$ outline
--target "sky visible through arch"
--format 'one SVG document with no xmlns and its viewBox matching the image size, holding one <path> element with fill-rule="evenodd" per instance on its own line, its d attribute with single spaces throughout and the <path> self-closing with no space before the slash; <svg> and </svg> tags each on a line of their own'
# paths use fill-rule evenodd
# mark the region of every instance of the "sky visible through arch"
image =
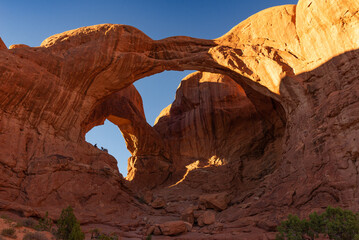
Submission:
<svg viewBox="0 0 359 240">
<path fill-rule="evenodd" d="M 39 0 L 0 0 L 0 36 L 7 46 L 20 43 L 26 44 L 33 47 L 39 46 L 44 39 L 52 35 L 80 27 L 104 23 L 123 24 L 134 26 L 142 31 L 154 40 L 180 35 L 206 39 L 212 39 L 220 37 L 236 25 L 250 16 L 264 9 L 275 6 L 287 4 L 297 4 L 296 0 L 254 0 L 250 1 L 230 0 L 139 0 L 104 0 L 100 1 L 90 0 L 53 1 Z M 147 122 L 152 125 L 162 109 L 171 104 L 174 99 L 176 90 L 180 82 L 190 71 L 177 72 L 169 71 L 142 79 L 136 82 L 135 86 L 142 96 Z M 127 160 L 130 155 L 125 146 L 124 140 L 118 128 L 107 121 L 104 126 L 94 127 L 86 136 L 86 141 L 108 149 L 110 154 L 114 156 L 118 161 L 119 170 L 123 175 L 127 175 Z"/>
</svg>

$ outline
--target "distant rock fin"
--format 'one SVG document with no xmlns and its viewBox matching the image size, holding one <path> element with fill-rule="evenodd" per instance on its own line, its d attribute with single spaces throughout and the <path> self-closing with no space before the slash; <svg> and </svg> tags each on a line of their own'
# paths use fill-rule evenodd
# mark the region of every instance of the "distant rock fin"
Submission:
<svg viewBox="0 0 359 240">
<path fill-rule="evenodd" d="M 7 47 L 1 38 L 0 36 L 0 49 L 7 49 Z"/>
</svg>

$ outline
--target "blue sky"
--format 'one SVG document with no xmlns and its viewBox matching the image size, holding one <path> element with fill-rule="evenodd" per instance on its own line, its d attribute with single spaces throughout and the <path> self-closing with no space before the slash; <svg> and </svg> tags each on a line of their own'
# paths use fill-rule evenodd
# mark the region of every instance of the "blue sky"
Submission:
<svg viewBox="0 0 359 240">
<path fill-rule="evenodd" d="M 44 39 L 54 34 L 84 26 L 106 23 L 125 24 L 136 27 L 153 39 L 160 39 L 180 35 L 209 39 L 220 37 L 236 25 L 255 13 L 269 7 L 286 4 L 297 4 L 295 0 L 254 0 L 250 1 L 230 0 L 139 0 L 103 0 L 99 1 L 91 0 L 84 1 L 80 0 L 62 1 L 34 0 L 30 1 L 26 0 L 19 1 L 15 0 L 0 0 L 0 36 L 7 46 L 20 43 L 38 47 Z M 172 103 L 177 88 L 182 78 L 186 76 L 191 71 L 177 72 L 169 71 L 139 80 L 135 84 L 143 99 L 146 117 L 149 124 L 153 125 L 155 119 L 163 108 Z M 90 143 L 105 147 L 118 161 L 119 170 L 123 175 L 127 175 L 127 160 L 130 155 L 125 146 L 124 140 L 118 128 L 107 121 L 104 125 L 93 128 L 86 136 L 86 140 Z"/>
</svg>

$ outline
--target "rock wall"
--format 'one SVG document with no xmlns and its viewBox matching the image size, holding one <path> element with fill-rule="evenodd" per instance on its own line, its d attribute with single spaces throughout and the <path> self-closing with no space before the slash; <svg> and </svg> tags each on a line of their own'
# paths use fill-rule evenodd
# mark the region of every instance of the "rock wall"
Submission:
<svg viewBox="0 0 359 240">
<path fill-rule="evenodd" d="M 226 172 L 230 175 L 251 178 L 264 172 L 271 172 L 280 158 L 280 151 L 276 152 L 277 156 L 271 156 L 271 159 L 257 161 L 263 153 L 266 146 L 281 137 L 284 131 L 285 120 L 280 117 L 281 109 L 276 112 L 275 107 L 281 107 L 273 101 L 263 102 L 261 109 L 272 113 L 272 119 L 263 118 L 254 105 L 247 97 L 243 89 L 233 80 L 226 75 L 196 72 L 183 79 L 177 91 L 175 101 L 161 112 L 156 121 L 154 128 L 161 136 L 167 144 L 174 168 L 179 171 L 178 175 L 182 178 L 188 166 L 195 163 L 199 166 L 213 165 L 218 166 L 230 166 L 237 170 Z"/>
<path fill-rule="evenodd" d="M 252 16 L 218 39 L 204 40 L 185 37 L 174 37 L 155 41 L 131 26 L 106 24 L 82 28 L 55 35 L 45 40 L 40 47 L 15 46 L 9 49 L 0 41 L 0 208 L 38 217 L 48 210 L 53 218 L 67 205 L 72 204 L 83 224 L 100 223 L 112 225 L 121 232 L 133 232 L 137 236 L 144 234 L 149 224 L 148 217 L 159 223 L 168 217 L 177 218 L 187 205 L 200 203 L 199 195 L 206 193 L 226 193 L 230 199 L 229 208 L 217 213 L 214 219 L 223 226 L 200 228 L 183 236 L 199 239 L 206 233 L 216 234 L 215 238 L 253 239 L 273 236 L 276 224 L 290 212 L 305 215 L 314 210 L 319 210 L 329 205 L 338 205 L 358 211 L 359 88 L 358 84 L 359 54 L 359 3 L 353 0 L 327 1 L 300 0 L 297 5 L 289 5 L 270 8 Z M 178 89 L 174 103 L 163 110 L 153 128 L 146 123 L 140 96 L 131 84 L 144 77 L 167 70 L 187 70 L 200 71 L 185 78 Z M 133 156 L 129 160 L 129 182 L 118 173 L 115 158 L 85 142 L 84 135 L 92 127 L 102 123 L 106 118 L 118 125 Z M 162 206 L 163 210 L 154 210 L 135 198 L 151 196 L 157 197 L 155 206 Z M 144 193 L 145 189 L 152 189 L 151 194 Z"/>
</svg>

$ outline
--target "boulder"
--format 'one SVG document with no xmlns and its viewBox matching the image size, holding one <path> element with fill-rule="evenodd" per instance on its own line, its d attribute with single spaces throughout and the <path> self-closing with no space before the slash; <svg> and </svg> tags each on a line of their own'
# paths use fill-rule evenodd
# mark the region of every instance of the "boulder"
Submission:
<svg viewBox="0 0 359 240">
<path fill-rule="evenodd" d="M 215 211 L 211 210 L 208 210 L 204 212 L 202 216 L 203 216 L 203 223 L 206 225 L 210 225 L 214 223 L 215 221 L 216 215 Z"/>
<path fill-rule="evenodd" d="M 154 226 L 153 233 L 153 234 L 157 236 L 162 234 L 161 230 L 159 226 Z"/>
<path fill-rule="evenodd" d="M 156 226 L 151 226 L 147 229 L 146 234 L 147 236 L 153 234 L 153 233 L 155 230 Z"/>
<path fill-rule="evenodd" d="M 152 202 L 153 198 L 153 193 L 149 191 L 146 191 L 146 192 L 143 197 L 144 201 L 148 204 L 150 204 Z"/>
<path fill-rule="evenodd" d="M 210 208 L 214 209 L 218 211 L 222 211 L 226 209 L 228 207 L 229 199 L 228 195 L 225 191 L 221 193 L 205 194 L 200 196 L 199 200 L 200 204 L 204 205 L 206 208 Z"/>
<path fill-rule="evenodd" d="M 196 218 L 197 225 L 201 227 L 205 226 L 205 224 L 203 220 L 203 214 L 202 214 L 197 217 L 199 218 Z"/>
<path fill-rule="evenodd" d="M 151 202 L 151 206 L 156 209 L 163 208 L 166 206 L 166 202 L 163 197 L 158 197 L 154 199 L 155 200 Z"/>
<path fill-rule="evenodd" d="M 197 208 L 192 206 L 187 208 L 182 212 L 181 216 L 181 220 L 182 220 L 191 224 L 195 223 L 194 222 L 194 210 Z"/>
<path fill-rule="evenodd" d="M 199 213 L 198 217 L 196 219 L 198 226 L 202 227 L 206 225 L 210 225 L 214 223 L 215 222 L 215 218 L 216 214 L 215 211 L 211 210 L 206 210 L 208 211 L 203 211 Z"/>
<path fill-rule="evenodd" d="M 172 236 L 181 234 L 187 232 L 189 228 L 188 223 L 187 223 L 183 221 L 168 221 L 170 222 L 166 222 L 159 225 L 159 227 L 163 235 Z"/>
</svg>

